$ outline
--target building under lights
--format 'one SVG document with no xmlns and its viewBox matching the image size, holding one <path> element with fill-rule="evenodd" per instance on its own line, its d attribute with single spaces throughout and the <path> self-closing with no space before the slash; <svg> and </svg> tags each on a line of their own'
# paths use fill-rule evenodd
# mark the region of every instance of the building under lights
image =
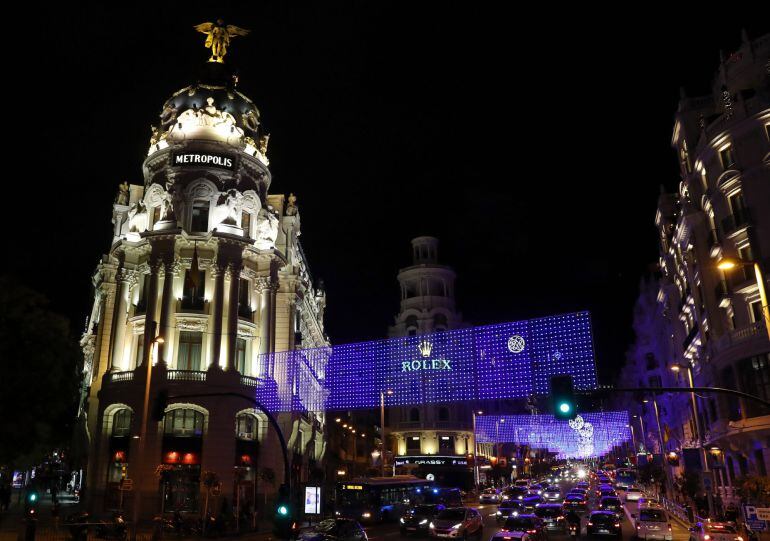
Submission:
<svg viewBox="0 0 770 541">
<path fill-rule="evenodd" d="M 624 383 L 634 386 L 687 386 L 691 376 L 695 385 L 735 389 L 770 400 L 770 345 L 759 285 L 770 288 L 770 80 L 767 69 L 770 52 L 770 34 L 751 41 L 745 33 L 739 50 L 722 58 L 709 95 L 694 97 L 682 95 L 675 118 L 672 143 L 680 162 L 681 181 L 677 193 L 661 194 L 655 219 L 660 247 L 660 276 L 644 282 L 635 312 L 636 340 L 623 373 Z M 655 414 L 655 403 L 630 403 L 638 448 L 671 454 L 675 474 L 688 470 L 702 471 L 724 502 L 734 499 L 738 480 L 749 475 L 767 476 L 770 469 L 770 413 L 751 401 L 724 395 L 695 396 L 667 395 L 657 401 L 659 422 Z M 748 263 L 725 272 L 716 265 L 727 257 Z M 760 263 L 760 277 L 754 271 L 753 262 Z"/>
<path fill-rule="evenodd" d="M 91 511 L 116 508 L 121 480 L 132 479 L 134 491 L 125 493 L 126 505 L 140 495 L 144 519 L 162 510 L 199 511 L 206 489 L 201 482 L 204 471 L 215 473 L 219 492 L 233 502 L 238 490 L 242 506 L 261 502 L 283 482 L 283 462 L 275 432 L 267 427 L 266 417 L 243 398 L 220 393 L 255 396 L 255 389 L 271 388 L 277 396 L 291 396 L 293 383 L 266 353 L 328 346 L 323 324 L 325 292 L 313 283 L 300 241 L 301 223 L 295 196 L 272 194 L 266 135 L 256 105 L 236 88 L 237 81 L 224 63 L 206 63 L 197 82 L 174 93 L 163 105 L 158 124 L 153 127 L 141 183 L 122 185 L 112 210 L 113 237 L 93 276 L 94 304 L 82 342 L 85 358 L 83 415 L 90 446 L 87 476 L 87 497 Z M 296 484 L 316 478 L 325 452 L 325 414 L 290 408 L 276 416 L 289 446 L 292 479 Z M 152 363 L 150 410 L 159 391 L 166 390 L 171 398 L 160 419 L 149 420 L 144 457 L 138 457 L 147 364 Z"/>
</svg>

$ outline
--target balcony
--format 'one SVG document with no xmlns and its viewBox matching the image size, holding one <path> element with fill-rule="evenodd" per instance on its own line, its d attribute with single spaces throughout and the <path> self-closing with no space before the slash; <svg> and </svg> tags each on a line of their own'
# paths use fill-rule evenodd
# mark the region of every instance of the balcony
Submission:
<svg viewBox="0 0 770 541">
<path fill-rule="evenodd" d="M 167 370 L 167 380 L 172 381 L 182 381 L 205 382 L 208 374 L 204 371 L 186 370 Z"/>
<path fill-rule="evenodd" d="M 203 297 L 194 296 L 190 295 L 184 295 L 181 300 L 180 306 L 183 311 L 204 311 L 205 307 L 205 301 Z"/>
<path fill-rule="evenodd" d="M 249 321 L 253 321 L 253 312 L 250 306 L 246 304 L 239 303 L 238 308 L 238 318 L 245 319 Z"/>
<path fill-rule="evenodd" d="M 240 380 L 241 385 L 253 387 L 257 387 L 262 385 L 264 381 L 263 379 L 251 376 L 241 375 Z"/>
<path fill-rule="evenodd" d="M 751 225 L 750 213 L 748 208 L 735 209 L 737 210 L 733 214 L 728 216 L 723 219 L 721 224 L 723 233 L 728 236 L 745 227 Z"/>
<path fill-rule="evenodd" d="M 129 382 L 133 380 L 134 376 L 134 371 L 125 371 L 123 372 L 117 372 L 111 373 L 110 378 L 110 382 L 112 383 L 125 382 Z"/>
<path fill-rule="evenodd" d="M 758 341 L 767 340 L 767 335 L 764 323 L 763 321 L 758 321 L 748 326 L 733 330 L 728 332 L 717 339 L 709 342 L 712 355 L 715 355 L 736 346 L 746 344 L 756 340 Z"/>
<path fill-rule="evenodd" d="M 698 329 L 697 325 L 692 328 L 683 342 L 683 350 L 686 351 L 698 333 Z"/>
</svg>

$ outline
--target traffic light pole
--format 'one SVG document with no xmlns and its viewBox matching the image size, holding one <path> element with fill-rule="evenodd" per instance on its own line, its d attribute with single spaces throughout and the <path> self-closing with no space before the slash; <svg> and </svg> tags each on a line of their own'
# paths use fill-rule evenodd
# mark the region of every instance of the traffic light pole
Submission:
<svg viewBox="0 0 770 541">
<path fill-rule="evenodd" d="M 770 402 L 757 396 L 731 389 L 715 387 L 694 387 L 649 387 L 627 388 L 618 388 L 610 387 L 605 390 L 612 392 L 642 392 L 655 394 L 668 393 L 693 393 L 700 392 L 704 393 L 708 392 L 712 393 L 727 394 L 740 397 L 761 404 L 770 410 Z"/>
</svg>

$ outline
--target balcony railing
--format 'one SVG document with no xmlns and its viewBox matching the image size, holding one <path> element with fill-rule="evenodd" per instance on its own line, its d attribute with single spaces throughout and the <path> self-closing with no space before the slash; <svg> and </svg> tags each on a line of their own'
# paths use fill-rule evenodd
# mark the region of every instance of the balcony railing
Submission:
<svg viewBox="0 0 770 541">
<path fill-rule="evenodd" d="M 240 379 L 240 383 L 247 386 L 256 387 L 262 385 L 263 381 L 261 378 L 253 377 L 251 376 L 241 375 Z"/>
<path fill-rule="evenodd" d="M 110 381 L 114 383 L 119 382 L 125 382 L 132 381 L 134 377 L 134 371 L 125 371 L 123 372 L 116 372 L 112 373 L 110 377 Z"/>
<path fill-rule="evenodd" d="M 765 325 L 763 321 L 757 321 L 751 325 L 730 331 L 715 341 L 710 342 L 712 345 L 712 353 L 716 354 L 733 346 L 744 342 L 748 340 L 760 338 L 766 335 Z"/>
<path fill-rule="evenodd" d="M 205 382 L 207 374 L 205 371 L 183 370 L 169 370 L 167 373 L 167 379 L 170 381 L 188 381 Z"/>
</svg>

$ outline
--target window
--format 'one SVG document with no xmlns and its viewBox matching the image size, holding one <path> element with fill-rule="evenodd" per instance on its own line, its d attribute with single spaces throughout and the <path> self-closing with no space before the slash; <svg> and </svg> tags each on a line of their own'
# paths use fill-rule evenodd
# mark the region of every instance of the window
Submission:
<svg viewBox="0 0 770 541">
<path fill-rule="evenodd" d="M 153 207 L 152 212 L 152 223 L 153 225 L 160 221 L 160 214 L 161 210 L 160 206 L 156 206 L 158 207 Z"/>
<path fill-rule="evenodd" d="M 648 379 L 648 386 L 651 387 L 662 387 L 662 383 L 661 376 L 659 375 L 653 375 L 655 376 L 650 376 Z"/>
<path fill-rule="evenodd" d="M 136 353 L 134 361 L 134 369 L 142 364 L 144 352 L 144 333 L 137 335 Z"/>
<path fill-rule="evenodd" d="M 117 411 L 113 416 L 112 435 L 114 437 L 129 437 L 131 433 L 132 413 L 130 409 L 125 408 Z"/>
<path fill-rule="evenodd" d="M 246 363 L 246 339 L 240 338 L 236 338 L 236 344 L 235 361 L 236 369 L 242 374 L 246 374 L 247 370 Z"/>
<path fill-rule="evenodd" d="M 752 322 L 757 323 L 763 321 L 764 318 L 761 301 L 757 300 L 749 303 L 749 308 Z"/>
<path fill-rule="evenodd" d="M 645 355 L 647 370 L 654 370 L 658 368 L 659 368 L 659 363 L 654 354 L 650 352 L 649 352 Z"/>
<path fill-rule="evenodd" d="M 411 408 L 409 416 L 410 422 L 419 422 L 420 420 L 420 410 L 417 408 Z"/>
<path fill-rule="evenodd" d="M 140 291 L 139 299 L 135 311 L 135 315 L 145 314 L 146 310 L 148 301 L 148 297 L 150 288 L 150 281 L 151 277 L 150 274 L 144 274 Z"/>
<path fill-rule="evenodd" d="M 176 368 L 179 370 L 187 370 L 196 371 L 201 370 L 202 333 L 191 331 L 180 331 L 179 336 L 179 343 Z"/>
<path fill-rule="evenodd" d="M 454 436 L 443 435 L 439 437 L 439 450 L 441 453 L 454 454 L 455 445 L 454 444 Z"/>
<path fill-rule="evenodd" d="M 209 208 L 210 203 L 207 201 L 196 201 L 193 203 L 191 225 L 191 231 L 196 232 L 208 232 Z"/>
<path fill-rule="evenodd" d="M 239 283 L 238 300 L 238 314 L 240 318 L 251 319 L 252 317 L 252 312 L 249 300 L 250 286 L 248 279 L 241 278 Z"/>
<path fill-rule="evenodd" d="M 420 436 L 408 436 L 406 442 L 407 452 L 411 453 L 414 452 L 418 453 L 421 451 Z"/>
<path fill-rule="evenodd" d="M 680 147 L 680 160 L 683 168 L 688 174 L 692 172 L 692 168 L 690 162 L 689 153 L 686 141 L 682 139 L 682 144 Z"/>
<path fill-rule="evenodd" d="M 248 212 L 242 212 L 241 223 L 241 227 L 244 231 L 247 236 L 251 235 L 250 234 L 251 224 L 251 214 Z"/>
<path fill-rule="evenodd" d="M 417 283 L 413 282 L 408 282 L 404 284 L 404 294 L 405 298 L 411 298 L 419 296 L 418 288 Z"/>
<path fill-rule="evenodd" d="M 741 390 L 745 392 L 759 397 L 765 400 L 770 400 L 770 353 L 768 353 L 741 360 L 737 364 L 737 369 L 741 384 Z M 746 417 L 753 417 L 765 414 L 765 409 L 751 401 L 746 401 Z"/>
<path fill-rule="evenodd" d="M 258 439 L 258 419 L 254 415 L 246 413 L 238 415 L 236 419 L 236 438 L 243 440 L 254 441 Z"/>
<path fill-rule="evenodd" d="M 731 145 L 728 145 L 719 151 L 721 161 L 722 163 L 723 169 L 728 169 L 735 165 L 734 154 Z"/>
<path fill-rule="evenodd" d="M 724 410 L 728 412 L 728 417 L 730 421 L 740 420 L 741 416 L 740 401 L 738 400 L 722 397 Z M 721 386 L 730 389 L 737 390 L 736 379 L 732 367 L 728 366 L 721 370 Z"/>
<path fill-rule="evenodd" d="M 203 433 L 203 414 L 197 411 L 190 409 L 176 409 L 166 413 L 164 424 L 164 432 L 167 436 L 182 437 L 201 437 Z"/>
<path fill-rule="evenodd" d="M 446 330 L 448 327 L 448 323 L 446 315 L 439 313 L 434 316 L 434 327 L 436 331 L 442 330 Z"/>
<path fill-rule="evenodd" d="M 181 305 L 183 309 L 199 310 L 203 310 L 205 299 L 205 271 L 197 271 L 197 275 L 194 275 L 192 271 L 188 269 L 185 273 L 185 277 L 183 287 L 183 293 Z"/>
<path fill-rule="evenodd" d="M 418 327 L 418 323 L 416 315 L 411 315 L 406 318 L 405 325 L 409 335 L 411 336 L 415 335 Z"/>
</svg>

